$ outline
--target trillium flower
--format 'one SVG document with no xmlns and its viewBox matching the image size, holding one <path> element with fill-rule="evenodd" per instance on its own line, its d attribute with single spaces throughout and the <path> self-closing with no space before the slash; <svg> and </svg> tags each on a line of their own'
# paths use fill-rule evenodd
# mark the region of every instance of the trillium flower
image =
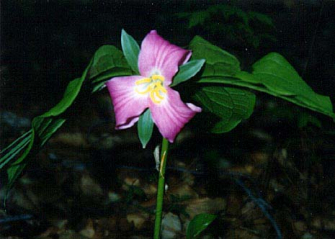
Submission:
<svg viewBox="0 0 335 239">
<path fill-rule="evenodd" d="M 178 92 L 169 87 L 172 82 L 173 78 L 178 71 L 178 67 L 188 61 L 191 56 L 191 51 L 185 50 L 177 46 L 170 43 L 157 34 L 156 30 L 152 30 L 143 40 L 138 58 L 138 66 L 140 75 L 117 77 L 111 79 L 106 84 L 113 102 L 116 120 L 116 129 L 125 129 L 131 127 L 138 121 L 141 114 L 148 108 L 150 109 L 153 122 L 155 123 L 163 137 L 167 139 L 172 143 L 177 135 L 184 126 L 197 112 L 201 112 L 202 109 L 190 103 L 183 103 Z"/>
</svg>

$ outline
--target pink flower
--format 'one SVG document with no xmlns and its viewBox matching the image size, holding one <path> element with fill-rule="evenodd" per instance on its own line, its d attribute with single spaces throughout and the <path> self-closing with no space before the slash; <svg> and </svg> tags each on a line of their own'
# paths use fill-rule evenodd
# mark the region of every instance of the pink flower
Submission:
<svg viewBox="0 0 335 239">
<path fill-rule="evenodd" d="M 191 51 L 185 50 L 170 43 L 157 34 L 156 30 L 152 30 L 143 40 L 138 60 L 139 76 L 114 77 L 106 83 L 113 102 L 116 120 L 116 129 L 125 129 L 131 127 L 138 121 L 141 114 L 148 108 L 150 109 L 153 121 L 155 123 L 163 137 L 167 139 L 172 143 L 177 135 L 184 126 L 197 112 L 201 112 L 202 109 L 190 103 L 183 103 L 178 92 L 169 87 L 173 78 L 178 71 L 178 67 L 188 61 L 191 56 Z"/>
</svg>

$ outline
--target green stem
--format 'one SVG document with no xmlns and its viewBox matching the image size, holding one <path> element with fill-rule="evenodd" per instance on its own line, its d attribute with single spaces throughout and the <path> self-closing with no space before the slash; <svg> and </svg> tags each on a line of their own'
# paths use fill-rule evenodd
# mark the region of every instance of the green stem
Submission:
<svg viewBox="0 0 335 239">
<path fill-rule="evenodd" d="M 163 138 L 162 144 L 162 148 L 161 152 L 160 161 L 159 176 L 157 192 L 156 213 L 155 217 L 154 238 L 155 239 L 159 239 L 160 237 L 161 228 L 162 214 L 163 203 L 165 184 L 165 171 L 167 158 L 168 150 L 169 143 L 167 139 Z"/>
</svg>

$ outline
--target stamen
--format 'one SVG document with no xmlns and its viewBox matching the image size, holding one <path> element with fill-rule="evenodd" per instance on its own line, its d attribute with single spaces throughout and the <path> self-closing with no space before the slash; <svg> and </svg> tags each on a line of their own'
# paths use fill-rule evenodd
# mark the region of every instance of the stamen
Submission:
<svg viewBox="0 0 335 239">
<path fill-rule="evenodd" d="M 159 75 L 152 75 L 151 78 L 153 80 L 159 80 L 163 82 L 165 79 L 163 76 Z"/>
<path fill-rule="evenodd" d="M 151 99 L 154 103 L 158 104 L 162 101 L 160 100 L 156 100 L 155 95 L 154 96 L 155 91 L 153 89 L 150 93 L 150 97 Z"/>
<path fill-rule="evenodd" d="M 144 78 L 137 81 L 135 83 L 136 86 L 141 86 L 143 87 L 136 87 L 135 91 L 139 94 L 145 94 L 149 93 L 149 96 L 153 102 L 157 104 L 161 103 L 164 99 L 167 92 L 163 85 L 163 81 L 166 79 L 163 76 L 155 74 L 156 75 L 153 75 L 149 78 Z"/>
<path fill-rule="evenodd" d="M 167 90 L 163 87 L 162 86 L 159 90 L 166 94 L 167 92 Z"/>
<path fill-rule="evenodd" d="M 151 90 L 152 92 L 152 88 L 150 84 L 144 91 L 139 91 L 136 87 L 135 91 L 140 94 L 145 94 L 150 92 Z"/>
<path fill-rule="evenodd" d="M 165 99 L 163 98 L 165 97 L 161 96 L 159 91 L 155 91 L 157 97 L 161 100 Z"/>
<path fill-rule="evenodd" d="M 149 78 L 143 78 L 145 79 L 138 80 L 134 83 L 137 85 L 139 85 L 145 83 L 150 83 L 152 80 Z"/>
</svg>

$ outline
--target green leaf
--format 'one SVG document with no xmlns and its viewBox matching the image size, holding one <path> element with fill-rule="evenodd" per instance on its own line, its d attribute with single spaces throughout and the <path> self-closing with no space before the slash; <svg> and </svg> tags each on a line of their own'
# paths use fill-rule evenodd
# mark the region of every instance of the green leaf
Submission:
<svg viewBox="0 0 335 239">
<path fill-rule="evenodd" d="M 43 132 L 39 137 L 40 137 L 40 147 L 43 147 L 44 145 L 58 129 L 65 123 L 66 119 L 60 118 L 53 118 L 47 126 Z"/>
<path fill-rule="evenodd" d="M 100 83 L 104 84 L 105 82 L 109 80 L 113 77 L 120 76 L 127 76 L 132 74 L 130 68 L 113 67 L 113 68 L 102 73 L 96 77 L 92 80 L 90 81 L 95 85 L 100 84 Z"/>
<path fill-rule="evenodd" d="M 122 52 L 113 46 L 102 46 L 97 51 L 89 64 L 83 73 L 81 77 L 70 81 L 66 89 L 63 97 L 61 101 L 49 111 L 33 119 L 32 125 L 32 129 L 27 133 L 14 142 L 0 153 L 8 152 L 0 158 L 0 164 L 1 168 L 7 166 L 8 182 L 5 200 L 9 191 L 13 185 L 15 181 L 20 175 L 29 161 L 52 136 L 66 121 L 66 116 L 65 112 L 70 108 L 78 97 L 83 87 L 84 81 L 90 79 L 92 93 L 101 88 L 105 81 L 115 76 L 130 75 L 132 72 Z M 24 153 L 16 159 L 14 158 L 24 149 Z M 81 97 L 88 97 L 88 95 L 83 93 Z"/>
<path fill-rule="evenodd" d="M 119 76 L 126 76 L 131 75 L 131 69 L 121 68 L 116 67 L 103 73 L 98 76 L 91 81 L 92 83 L 92 93 L 94 93 L 104 88 L 105 86 L 106 81 L 107 81 L 114 77 Z"/>
<path fill-rule="evenodd" d="M 73 104 L 78 97 L 83 87 L 85 79 L 90 79 L 92 84 L 92 90 L 94 91 L 101 88 L 105 81 L 115 76 L 128 75 L 132 73 L 122 52 L 113 46 L 102 46 L 97 51 L 89 64 L 83 73 L 81 77 L 70 81 L 66 89 L 62 100 L 55 106 L 47 112 L 33 119 L 31 132 L 29 130 L 29 136 L 23 137 L 16 141 L 5 149 L 9 151 L 0 158 L 0 163 L 2 168 L 8 166 L 7 172 L 8 174 L 8 178 L 7 193 L 21 173 L 29 161 L 52 136 L 66 121 L 66 117 L 64 114 Z M 16 159 L 15 158 L 23 149 L 25 150 L 21 156 Z"/>
<path fill-rule="evenodd" d="M 201 69 L 205 62 L 204 58 L 199 60 L 192 60 L 183 65 L 179 67 L 179 70 L 175 77 L 174 76 L 173 82 L 171 85 L 171 87 L 175 86 L 179 84 L 188 80 L 197 74 Z"/>
<path fill-rule="evenodd" d="M 199 235 L 217 218 L 217 215 L 209 214 L 199 214 L 194 217 L 189 224 L 187 229 L 187 233 L 186 238 L 189 239 L 193 239 L 198 238 Z"/>
<path fill-rule="evenodd" d="M 94 55 L 93 60 L 92 66 L 89 71 L 88 75 L 90 79 L 95 80 L 99 76 L 101 76 L 101 74 L 105 74 L 109 72 L 113 72 L 115 74 L 112 76 L 121 75 L 129 75 L 131 74 L 131 70 L 129 66 L 125 57 L 121 51 L 115 47 L 110 45 L 104 45 L 98 49 Z M 100 82 L 102 79 L 106 79 L 110 76 L 106 76 L 102 78 L 100 77 Z M 117 74 L 118 72 L 122 72 L 122 74 Z"/>
<path fill-rule="evenodd" d="M 143 148 L 145 148 L 147 144 L 150 140 L 152 136 L 153 130 L 153 126 L 154 124 L 152 118 L 151 113 L 149 109 L 147 109 L 140 117 L 137 125 L 138 129 L 138 135 Z"/>
<path fill-rule="evenodd" d="M 133 37 L 128 34 L 127 34 L 125 30 L 122 30 L 121 37 L 121 43 L 123 52 L 126 59 L 128 63 L 134 72 L 138 74 L 139 73 L 138 64 L 138 57 L 140 50 L 140 48 L 138 44 L 134 39 Z"/>
<path fill-rule="evenodd" d="M 0 154 L 2 154 L 6 151 L 10 149 L 12 150 L 14 146 L 15 145 L 21 142 L 22 139 L 23 141 L 26 137 L 30 137 L 31 131 L 30 129 L 29 131 L 28 131 L 23 134 L 9 145 L 0 151 Z M 1 158 L 0 161 L 1 163 Z"/>
<path fill-rule="evenodd" d="M 244 71 L 241 71 L 237 73 L 234 77 L 235 77 L 245 82 L 249 82 L 255 84 L 261 84 L 260 80 L 258 80 L 260 79 L 254 76 L 254 75 Z"/>
<path fill-rule="evenodd" d="M 270 53 L 258 61 L 253 65 L 253 75 L 257 77 L 263 85 L 272 91 L 280 95 L 290 96 L 294 98 L 298 101 L 303 104 L 307 107 L 317 109 L 324 112 L 333 112 L 332 105 L 329 97 L 323 96 L 316 93 L 306 84 L 291 65 L 284 57 L 277 53 Z"/>
<path fill-rule="evenodd" d="M 40 117 L 46 118 L 44 117 L 58 116 L 71 106 L 73 102 L 79 93 L 80 90 L 84 79 L 80 78 L 77 78 L 77 79 L 70 81 L 66 89 L 63 97 L 59 103 L 47 112 L 41 115 Z"/>
<path fill-rule="evenodd" d="M 190 48 L 192 51 L 192 59 L 205 59 L 206 61 L 205 67 L 202 75 L 203 77 L 210 76 L 233 76 L 240 71 L 240 64 L 236 57 L 218 47 L 213 45 L 197 35 L 190 43 Z"/>
<path fill-rule="evenodd" d="M 290 96 L 282 95 L 268 89 L 260 83 L 256 83 L 261 81 L 253 75 L 253 80 L 257 80 L 254 83 L 248 82 L 251 78 L 248 79 L 248 81 L 244 81 L 240 79 L 233 77 L 204 77 L 199 80 L 198 83 L 211 84 L 219 84 L 235 86 L 241 87 L 269 94 L 276 97 L 280 98 L 295 104 L 302 107 L 321 113 L 322 113 L 334 119 L 335 121 L 335 114 L 331 111 L 325 111 L 319 108 L 315 107 L 309 106 L 302 102 L 298 99 L 294 97 Z"/>
<path fill-rule="evenodd" d="M 34 144 L 35 134 L 34 130 L 32 130 L 31 137 L 31 139 L 28 146 L 22 155 L 13 163 L 10 166 L 7 170 L 8 179 L 8 183 L 6 186 L 6 192 L 4 198 L 4 202 L 6 201 L 9 191 L 12 187 L 16 180 L 20 175 L 25 167 L 26 167 L 27 161 L 25 160 L 28 156 Z"/>
<path fill-rule="evenodd" d="M 195 94 L 195 98 L 203 105 L 204 109 L 220 117 L 220 121 L 213 126 L 212 132 L 217 133 L 223 133 L 231 131 L 234 128 L 244 119 L 249 118 L 253 111 L 255 103 L 255 95 L 248 91 L 241 89 L 228 87 L 218 86 L 205 86 L 199 91 Z"/>
<path fill-rule="evenodd" d="M 63 113 L 72 105 L 74 101 L 77 97 L 81 89 L 83 83 L 86 78 L 88 71 L 91 67 L 92 63 L 92 60 L 90 63 L 83 73 L 81 77 L 73 80 L 69 83 L 66 89 L 63 97 L 59 103 L 47 112 L 37 117 L 41 118 L 39 120 L 43 120 L 42 118 L 45 118 L 53 116 L 58 116 Z M 35 125 L 37 126 L 37 121 L 35 121 Z"/>
<path fill-rule="evenodd" d="M 258 61 L 253 66 L 253 70 L 252 74 L 239 69 L 239 64 L 236 58 L 227 53 L 215 46 L 197 36 L 192 41 L 190 47 L 193 51 L 193 58 L 196 59 L 202 56 L 206 61 L 204 70 L 200 78 L 199 83 L 212 83 L 227 84 L 233 86 L 243 87 L 254 90 L 266 93 L 283 99 L 305 108 L 322 113 L 331 117 L 335 120 L 335 116 L 330 98 L 316 93 L 306 84 L 286 59 L 278 53 L 270 53 Z"/>
<path fill-rule="evenodd" d="M 5 165 L 9 163 L 9 161 L 13 158 L 19 153 L 21 152 L 21 150 L 25 148 L 29 143 L 31 139 L 31 135 L 30 134 L 20 140 L 17 145 L 10 150 L 5 156 L 1 158 L 0 163 L 0 169 L 2 169 Z"/>
<path fill-rule="evenodd" d="M 65 119 L 58 117 L 63 113 L 71 106 L 75 99 L 78 95 L 84 80 L 86 79 L 88 71 L 92 64 L 92 60 L 82 75 L 82 77 L 74 80 L 70 82 L 65 91 L 64 96 L 60 102 L 54 107 L 50 110 L 40 116 L 34 118 L 32 124 L 32 129 L 29 143 L 23 154 L 17 159 L 13 162 L 6 160 L 6 164 L 11 163 L 7 170 L 8 178 L 8 182 L 6 192 L 5 201 L 9 191 L 18 177 L 19 177 L 29 160 L 47 141 L 65 121 Z M 3 156 L 0 160 L 1 161 L 8 156 L 11 152 Z"/>
<path fill-rule="evenodd" d="M 113 46 L 106 45 L 99 48 L 95 54 L 92 66 L 89 72 L 89 77 L 92 83 L 92 93 L 93 93 L 104 88 L 105 82 L 113 77 L 120 76 L 124 76 L 131 75 L 132 71 L 129 66 L 123 54 L 120 50 Z"/>
</svg>

